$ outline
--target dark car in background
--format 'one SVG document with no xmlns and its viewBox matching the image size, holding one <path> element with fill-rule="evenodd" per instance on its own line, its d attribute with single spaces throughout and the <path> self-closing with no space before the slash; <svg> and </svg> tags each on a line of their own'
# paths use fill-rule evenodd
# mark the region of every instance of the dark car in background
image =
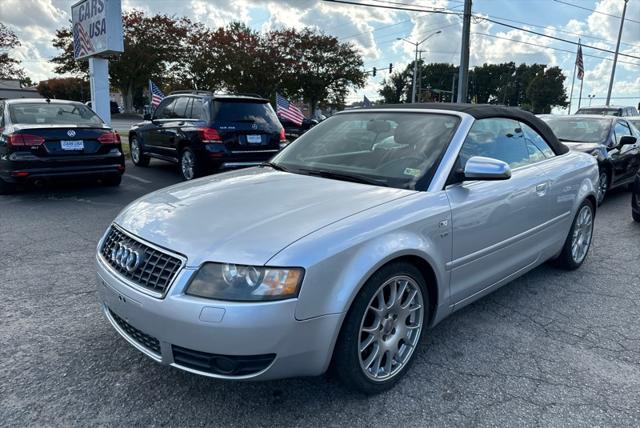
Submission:
<svg viewBox="0 0 640 428">
<path fill-rule="evenodd" d="M 115 186 L 119 185 L 125 168 L 124 158 L 119 135 L 108 126 L 91 110 L 80 102 L 56 100 L 32 99 L 0 100 L 0 193 L 11 193 L 20 183 L 39 183 L 53 179 L 99 179 L 105 184 Z"/>
<path fill-rule="evenodd" d="M 640 222 L 640 171 L 638 171 L 635 180 L 633 187 L 632 200 L 632 214 L 633 218 L 636 222 Z"/>
<path fill-rule="evenodd" d="M 636 116 L 638 115 L 638 111 L 635 107 L 631 106 L 613 106 L 603 106 L 583 107 L 577 110 L 575 114 L 580 115 L 584 114 L 595 115 L 615 116 L 619 117 Z"/>
<path fill-rule="evenodd" d="M 319 121 L 315 119 L 311 119 L 307 118 L 303 119 L 303 122 L 299 125 L 283 118 L 279 118 L 281 123 L 285 130 L 285 134 L 288 141 L 292 141 L 296 139 L 302 135 L 310 129 L 319 123 Z"/>
<path fill-rule="evenodd" d="M 540 117 L 549 125 L 560 141 L 573 150 L 585 152 L 593 155 L 598 160 L 600 177 L 599 182 L 598 203 L 602 203 L 608 190 L 619 186 L 631 184 L 640 167 L 640 132 L 624 118 L 615 116 L 567 115 L 541 115 Z"/>
<path fill-rule="evenodd" d="M 118 114 L 123 112 L 122 110 L 116 101 L 110 101 L 110 113 L 113 114 Z M 89 101 L 85 103 L 85 105 L 92 109 L 92 103 L 93 102 Z"/>
<path fill-rule="evenodd" d="M 129 136 L 132 162 L 138 166 L 147 166 L 151 158 L 177 163 L 184 179 L 189 180 L 221 168 L 232 168 L 256 165 L 267 161 L 278 152 L 286 143 L 285 132 L 268 100 L 257 96 L 241 95 L 223 95 L 200 91 L 180 91 L 165 98 L 151 116 L 146 116 L 145 121 L 132 127 Z"/>
</svg>

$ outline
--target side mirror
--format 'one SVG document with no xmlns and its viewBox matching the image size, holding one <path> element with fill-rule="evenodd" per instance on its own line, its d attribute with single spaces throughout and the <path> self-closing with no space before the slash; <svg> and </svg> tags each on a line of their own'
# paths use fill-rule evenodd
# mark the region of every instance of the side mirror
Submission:
<svg viewBox="0 0 640 428">
<path fill-rule="evenodd" d="M 632 145 L 636 143 L 637 139 L 636 137 L 632 136 L 622 136 L 619 143 L 619 147 L 621 147 L 625 145 Z"/>
<path fill-rule="evenodd" d="M 507 163 L 496 159 L 478 156 L 475 156 L 468 159 L 464 169 L 464 180 L 480 180 L 484 181 L 495 180 L 505 180 L 511 178 L 511 169 Z"/>
<path fill-rule="evenodd" d="M 152 118 L 150 113 L 145 113 L 143 117 L 144 120 L 147 121 L 151 120 Z"/>
</svg>

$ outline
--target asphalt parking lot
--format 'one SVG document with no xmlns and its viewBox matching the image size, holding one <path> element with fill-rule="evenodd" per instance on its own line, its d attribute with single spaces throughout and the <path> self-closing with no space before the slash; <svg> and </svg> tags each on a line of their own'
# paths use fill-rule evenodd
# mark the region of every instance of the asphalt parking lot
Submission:
<svg viewBox="0 0 640 428">
<path fill-rule="evenodd" d="M 154 160 L 148 170 L 129 165 L 120 189 L 91 186 L 60 186 L 0 197 L 0 408 L 0 426 L 114 425 L 227 426 L 416 426 L 473 425 L 489 426 L 640 425 L 640 225 L 631 221 L 629 192 L 612 192 L 597 214 L 593 247 L 582 269 L 574 272 L 560 271 L 546 265 L 457 313 L 430 331 L 409 374 L 395 389 L 382 395 L 368 398 L 344 391 L 336 381 L 327 377 L 255 383 L 232 383 L 207 379 L 156 364 L 126 343 L 110 326 L 99 309 L 95 294 L 94 257 L 96 243 L 108 224 L 127 203 L 148 192 L 179 181 L 177 168 Z"/>
</svg>

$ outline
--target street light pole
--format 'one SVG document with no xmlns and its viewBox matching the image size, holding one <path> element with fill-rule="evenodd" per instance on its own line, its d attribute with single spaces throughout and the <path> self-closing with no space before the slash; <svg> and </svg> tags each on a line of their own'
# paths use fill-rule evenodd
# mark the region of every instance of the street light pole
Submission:
<svg viewBox="0 0 640 428">
<path fill-rule="evenodd" d="M 418 56 L 419 46 L 433 36 L 442 33 L 442 31 L 438 30 L 428 36 L 422 40 L 418 42 L 414 42 L 404 38 L 397 38 L 397 40 L 406 42 L 411 44 L 415 46 L 415 58 L 414 63 L 412 93 L 411 103 L 415 103 L 416 93 L 417 66 L 418 60 Z"/>
<path fill-rule="evenodd" d="M 625 17 L 628 0 L 624 0 L 624 4 L 623 9 L 620 26 L 614 58 L 610 80 L 609 85 L 606 101 L 606 105 L 610 105 L 610 101 L 611 97 L 615 74 L 619 50 Z"/>
<path fill-rule="evenodd" d="M 472 0 L 465 0 L 464 5 L 461 50 L 461 55 L 459 71 L 457 102 L 460 103 L 467 103 L 468 88 L 469 54 L 471 17 L 472 5 Z"/>
</svg>

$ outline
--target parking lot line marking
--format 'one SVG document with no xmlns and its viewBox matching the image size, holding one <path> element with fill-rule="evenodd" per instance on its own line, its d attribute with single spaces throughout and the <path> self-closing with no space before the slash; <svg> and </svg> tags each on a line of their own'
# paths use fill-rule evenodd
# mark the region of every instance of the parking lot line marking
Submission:
<svg viewBox="0 0 640 428">
<path fill-rule="evenodd" d="M 147 184 L 151 184 L 152 182 L 152 181 L 141 178 L 130 174 L 125 174 L 127 177 L 141 182 Z"/>
</svg>

